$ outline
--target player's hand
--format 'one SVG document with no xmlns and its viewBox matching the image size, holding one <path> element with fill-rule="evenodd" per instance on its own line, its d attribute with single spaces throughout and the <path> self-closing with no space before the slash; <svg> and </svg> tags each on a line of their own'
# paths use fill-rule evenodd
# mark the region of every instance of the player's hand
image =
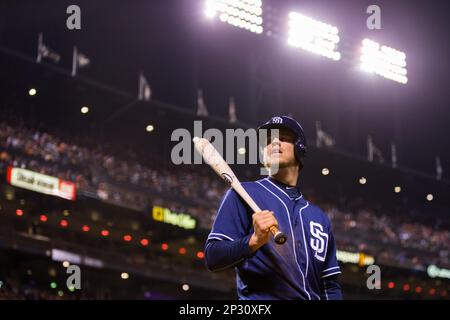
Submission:
<svg viewBox="0 0 450 320">
<path fill-rule="evenodd" d="M 254 213 L 252 216 L 254 232 L 251 237 L 249 241 L 249 246 L 252 252 L 254 252 L 269 241 L 270 235 L 270 227 L 274 226 L 278 226 L 277 222 L 272 211 L 265 210 L 263 211 Z"/>
</svg>

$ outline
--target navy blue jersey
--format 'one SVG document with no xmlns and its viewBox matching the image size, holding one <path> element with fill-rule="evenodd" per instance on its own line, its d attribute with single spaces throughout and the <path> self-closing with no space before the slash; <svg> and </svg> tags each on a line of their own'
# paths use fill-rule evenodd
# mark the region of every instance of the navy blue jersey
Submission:
<svg viewBox="0 0 450 320">
<path fill-rule="evenodd" d="M 237 291 L 239 299 L 342 299 L 342 294 L 335 277 L 341 272 L 336 257 L 336 247 L 329 219 L 321 209 L 305 200 L 297 187 L 289 187 L 269 177 L 258 181 L 242 183 L 245 189 L 262 210 L 273 211 L 279 227 L 287 236 L 287 242 L 283 245 L 276 244 L 272 238 L 254 253 L 250 251 L 248 243 L 253 232 L 252 219 L 253 212 L 232 188 L 226 193 L 218 210 L 211 232 L 208 237 L 205 248 L 206 264 L 210 270 L 215 271 L 232 267 L 236 268 Z"/>
</svg>

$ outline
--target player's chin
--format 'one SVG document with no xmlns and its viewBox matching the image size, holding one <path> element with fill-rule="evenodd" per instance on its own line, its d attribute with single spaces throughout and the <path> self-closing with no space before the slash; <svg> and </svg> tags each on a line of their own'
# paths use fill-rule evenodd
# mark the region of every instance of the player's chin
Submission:
<svg viewBox="0 0 450 320">
<path fill-rule="evenodd" d="M 288 161 L 281 161 L 283 162 L 279 162 L 278 166 L 280 169 L 285 168 L 292 167 L 292 163 Z"/>
<path fill-rule="evenodd" d="M 283 159 L 277 158 L 278 159 L 273 159 L 269 162 L 268 166 L 273 169 L 280 168 L 285 168 L 291 166 L 290 162 Z"/>
</svg>

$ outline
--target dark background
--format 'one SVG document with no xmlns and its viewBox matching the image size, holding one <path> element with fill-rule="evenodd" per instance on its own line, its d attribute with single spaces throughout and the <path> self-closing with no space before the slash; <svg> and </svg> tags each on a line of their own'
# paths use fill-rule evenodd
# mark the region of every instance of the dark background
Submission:
<svg viewBox="0 0 450 320">
<path fill-rule="evenodd" d="M 450 158 L 446 137 L 450 136 L 448 83 L 450 78 L 448 32 L 450 23 L 448 19 L 449 6 L 447 1 L 304 1 L 263 1 L 264 10 L 270 6 L 276 10 L 270 10 L 279 38 L 253 34 L 205 17 L 203 13 L 204 1 L 100 1 L 2 1 L 0 12 L 0 46 L 28 56 L 29 62 L 1 51 L 1 89 L 5 104 L 9 105 L 26 93 L 12 90 L 22 84 L 25 90 L 34 85 L 38 90 L 39 107 L 25 111 L 35 118 L 41 115 L 48 121 L 63 125 L 84 126 L 77 123 L 80 105 L 88 104 L 93 112 L 91 118 L 97 127 L 110 123 L 109 115 L 131 102 L 137 90 L 137 76 L 140 70 L 146 75 L 152 88 L 154 100 L 177 106 L 191 113 L 195 113 L 197 88 L 202 88 L 210 115 L 227 118 L 229 96 L 235 96 L 239 120 L 255 126 L 273 115 L 291 113 L 302 122 L 311 143 L 314 139 L 314 120 L 321 120 L 323 129 L 335 137 L 338 149 L 364 156 L 366 151 L 366 135 L 371 134 L 376 145 L 383 150 L 386 159 L 390 161 L 390 141 L 396 141 L 400 165 L 435 175 L 435 155 L 440 155 L 445 178 Z M 289 47 L 286 43 L 287 12 L 295 10 L 339 27 L 343 59 L 337 62 Z M 406 52 L 409 83 L 403 85 L 357 70 L 360 42 L 366 37 Z M 57 66 L 70 72 L 73 44 L 91 59 L 91 66 L 78 72 L 83 76 L 122 91 L 101 89 L 80 80 L 56 74 L 32 63 L 35 58 L 38 32 L 43 32 L 45 44 L 62 55 L 62 59 Z M 80 5 L 82 30 L 69 31 L 66 27 L 66 7 L 71 4 Z M 366 29 L 366 7 L 374 3 L 381 7 L 382 30 Z M 140 120 L 146 112 L 140 112 L 139 106 L 131 106 L 124 115 Z M 138 139 L 132 138 L 131 145 Z"/>
</svg>

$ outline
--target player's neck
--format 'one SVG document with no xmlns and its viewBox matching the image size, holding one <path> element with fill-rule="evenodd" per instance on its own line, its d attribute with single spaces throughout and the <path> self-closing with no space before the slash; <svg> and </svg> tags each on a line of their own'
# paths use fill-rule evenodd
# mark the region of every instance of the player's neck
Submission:
<svg viewBox="0 0 450 320">
<path fill-rule="evenodd" d="M 298 181 L 299 171 L 299 166 L 297 165 L 298 166 L 293 166 L 281 168 L 279 168 L 276 174 L 270 174 L 270 177 L 286 185 L 291 186 L 296 186 Z"/>
</svg>

